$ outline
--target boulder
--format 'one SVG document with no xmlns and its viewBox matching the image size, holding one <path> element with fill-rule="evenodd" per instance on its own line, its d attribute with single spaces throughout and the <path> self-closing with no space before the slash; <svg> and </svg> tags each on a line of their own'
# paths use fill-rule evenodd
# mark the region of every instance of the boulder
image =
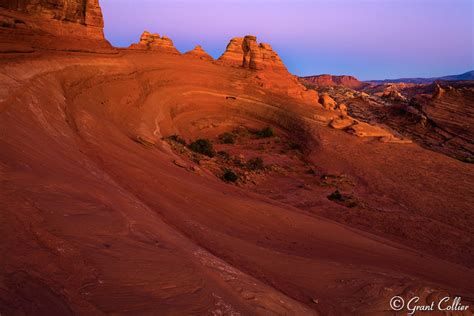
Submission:
<svg viewBox="0 0 474 316">
<path fill-rule="evenodd" d="M 350 127 L 349 132 L 359 137 L 387 137 L 389 138 L 394 136 L 389 132 L 383 128 L 375 125 L 371 125 L 367 123 L 358 121 L 358 122 Z"/>
<path fill-rule="evenodd" d="M 333 110 L 335 109 L 337 104 L 336 102 L 329 94 L 325 93 L 326 94 L 322 94 L 319 98 L 319 103 L 327 110 Z"/>
<path fill-rule="evenodd" d="M 397 102 L 406 102 L 408 101 L 406 97 L 404 96 L 399 92 L 395 90 L 387 90 L 386 92 L 385 90 L 381 97 L 384 99 Z"/>
<path fill-rule="evenodd" d="M 347 110 L 347 106 L 344 104 L 342 103 L 337 106 L 337 107 L 339 111 L 343 117 L 348 116 Z"/>
<path fill-rule="evenodd" d="M 355 122 L 356 121 L 349 117 L 345 117 L 341 116 L 332 120 L 329 125 L 333 128 L 336 129 L 345 129 L 351 126 L 355 123 Z"/>
</svg>

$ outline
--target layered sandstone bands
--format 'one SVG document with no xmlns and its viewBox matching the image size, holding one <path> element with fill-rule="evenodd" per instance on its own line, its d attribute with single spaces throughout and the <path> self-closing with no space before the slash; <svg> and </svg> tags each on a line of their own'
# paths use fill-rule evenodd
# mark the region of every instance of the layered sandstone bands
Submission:
<svg viewBox="0 0 474 316">
<path fill-rule="evenodd" d="M 156 33 L 151 33 L 145 30 L 141 35 L 139 43 L 133 44 L 128 48 L 133 49 L 154 50 L 166 53 L 175 54 L 181 54 L 175 47 L 173 41 L 169 37 L 165 36 L 161 36 Z"/>
<path fill-rule="evenodd" d="M 255 36 L 248 35 L 243 38 L 233 38 L 229 43 L 223 55 L 218 59 L 220 63 L 241 67 L 254 70 L 270 70 L 287 72 L 287 69 L 278 55 L 269 44 L 263 43 L 258 44 Z"/>
<path fill-rule="evenodd" d="M 213 57 L 208 54 L 200 45 L 197 45 L 193 50 L 189 51 L 184 54 L 186 56 L 197 58 L 204 60 L 210 61 L 214 61 Z"/>
<path fill-rule="evenodd" d="M 42 48 L 62 50 L 106 52 L 111 50 L 110 44 L 104 39 L 103 28 L 103 19 L 98 0 L 12 0 L 2 0 L 0 4 L 0 52 L 7 52 L 13 47 L 30 47 L 31 49 Z"/>
<path fill-rule="evenodd" d="M 356 77 L 344 75 L 340 76 L 336 76 L 327 74 L 322 75 L 310 76 L 300 78 L 302 82 L 313 86 L 316 88 L 334 87 L 341 86 L 352 89 L 359 89 L 364 87 L 369 84 L 359 81 Z"/>
</svg>

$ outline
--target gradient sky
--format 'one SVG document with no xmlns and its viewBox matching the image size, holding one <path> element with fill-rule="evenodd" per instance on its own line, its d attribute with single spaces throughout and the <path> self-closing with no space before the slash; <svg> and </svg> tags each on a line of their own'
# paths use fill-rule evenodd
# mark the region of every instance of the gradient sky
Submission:
<svg viewBox="0 0 474 316">
<path fill-rule="evenodd" d="M 200 43 L 206 51 L 216 58 L 222 54 L 230 38 L 250 34 L 258 36 L 258 42 L 268 42 L 277 51 L 291 72 L 300 76 L 325 73 L 354 75 L 363 80 L 408 77 L 429 77 L 458 74 L 474 69 L 474 0 L 100 0 L 105 20 L 105 35 L 113 45 L 121 47 L 137 42 L 143 29 L 169 36 L 182 53 Z"/>
</svg>

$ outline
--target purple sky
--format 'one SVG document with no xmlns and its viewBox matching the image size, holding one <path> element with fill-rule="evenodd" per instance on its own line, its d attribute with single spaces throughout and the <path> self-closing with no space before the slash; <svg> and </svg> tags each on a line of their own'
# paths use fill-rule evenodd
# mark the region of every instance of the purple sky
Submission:
<svg viewBox="0 0 474 316">
<path fill-rule="evenodd" d="M 363 80 L 408 77 L 429 77 L 462 73 L 474 69 L 474 0 L 100 0 L 105 20 L 105 33 L 108 40 L 116 46 L 126 46 L 137 41 L 143 29 L 169 36 L 182 53 L 200 44 L 216 59 L 224 50 L 230 38 L 248 34 L 257 35 L 259 42 L 268 42 L 277 51 L 291 72 L 298 75 L 308 75 L 325 73 L 354 75 Z"/>
</svg>

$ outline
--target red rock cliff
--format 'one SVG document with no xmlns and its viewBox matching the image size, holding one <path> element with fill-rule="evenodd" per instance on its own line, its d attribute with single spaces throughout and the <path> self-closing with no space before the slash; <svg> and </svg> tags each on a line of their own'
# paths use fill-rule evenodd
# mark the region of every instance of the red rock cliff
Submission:
<svg viewBox="0 0 474 316">
<path fill-rule="evenodd" d="M 327 74 L 322 75 L 302 77 L 301 80 L 314 86 L 318 88 L 339 86 L 343 86 L 347 88 L 356 89 L 362 88 L 368 84 L 360 81 L 356 78 L 352 76 L 345 76 L 347 75 L 339 76 L 335 76 Z"/>
<path fill-rule="evenodd" d="M 26 51 L 41 48 L 81 51 L 110 51 L 111 45 L 104 39 L 103 28 L 103 19 L 98 0 L 0 0 L 0 51 L 6 52 L 11 51 Z"/>
</svg>

